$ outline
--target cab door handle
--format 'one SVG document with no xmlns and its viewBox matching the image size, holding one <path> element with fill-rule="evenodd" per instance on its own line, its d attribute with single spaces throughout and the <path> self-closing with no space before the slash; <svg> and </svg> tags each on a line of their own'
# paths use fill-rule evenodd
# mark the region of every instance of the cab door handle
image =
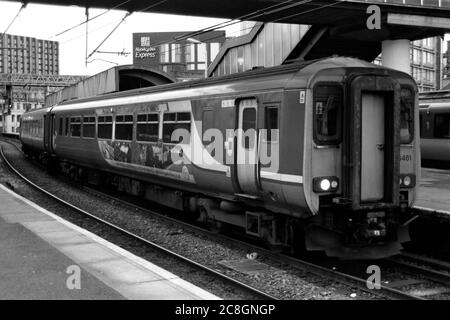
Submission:
<svg viewBox="0 0 450 320">
<path fill-rule="evenodd" d="M 384 150 L 384 144 L 377 144 L 376 146 L 378 150 Z"/>
</svg>

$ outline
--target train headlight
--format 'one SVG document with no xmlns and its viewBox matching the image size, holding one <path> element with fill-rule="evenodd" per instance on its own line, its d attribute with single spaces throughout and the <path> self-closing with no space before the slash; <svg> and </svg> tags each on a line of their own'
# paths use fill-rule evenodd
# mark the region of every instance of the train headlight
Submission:
<svg viewBox="0 0 450 320">
<path fill-rule="evenodd" d="M 330 181 L 327 179 L 323 179 L 320 183 L 320 187 L 322 191 L 328 191 L 330 189 L 331 185 Z"/>
<path fill-rule="evenodd" d="M 317 193 L 328 192 L 332 192 L 337 191 L 337 190 L 339 186 L 339 182 L 337 177 L 319 177 L 313 179 L 313 191 Z"/>
<path fill-rule="evenodd" d="M 416 178 L 415 180 L 415 175 L 407 174 L 404 174 L 400 175 L 400 187 L 407 188 L 412 188 L 415 186 Z"/>
<path fill-rule="evenodd" d="M 409 176 L 405 176 L 405 178 L 403 180 L 403 184 L 406 186 L 410 186 L 412 181 L 411 177 Z"/>
</svg>

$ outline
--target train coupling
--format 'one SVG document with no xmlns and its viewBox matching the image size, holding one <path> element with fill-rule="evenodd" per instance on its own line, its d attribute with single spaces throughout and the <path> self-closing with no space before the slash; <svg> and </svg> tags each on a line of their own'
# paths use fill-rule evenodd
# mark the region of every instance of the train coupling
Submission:
<svg viewBox="0 0 450 320">
<path fill-rule="evenodd" d="M 387 233 L 385 220 L 386 216 L 385 212 L 368 212 L 365 219 L 366 220 L 361 229 L 360 228 L 360 233 L 363 237 L 367 239 L 372 238 L 385 237 Z"/>
</svg>

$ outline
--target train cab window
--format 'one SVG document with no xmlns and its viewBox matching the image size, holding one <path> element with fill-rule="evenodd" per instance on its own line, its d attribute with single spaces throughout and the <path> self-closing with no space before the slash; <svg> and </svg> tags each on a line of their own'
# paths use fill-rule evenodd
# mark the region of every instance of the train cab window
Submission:
<svg viewBox="0 0 450 320">
<path fill-rule="evenodd" d="M 153 142 L 158 141 L 159 125 L 159 116 L 158 112 L 153 114 L 141 114 L 137 115 L 137 122 L 136 141 L 151 141 Z"/>
<path fill-rule="evenodd" d="M 84 117 L 83 120 L 83 137 L 90 138 L 94 138 L 95 136 L 95 117 L 93 116 L 89 116 L 91 117 Z"/>
<path fill-rule="evenodd" d="M 65 118 L 65 136 L 69 136 L 69 118 Z"/>
<path fill-rule="evenodd" d="M 80 137 L 81 129 L 81 118 L 79 117 L 72 117 L 74 118 L 70 118 L 70 136 L 73 137 Z"/>
<path fill-rule="evenodd" d="M 276 107 L 266 107 L 265 110 L 265 124 L 266 134 L 262 136 L 265 137 L 265 141 L 274 143 L 278 142 L 278 137 L 279 131 L 278 133 L 279 128 L 278 123 L 278 108 Z"/>
<path fill-rule="evenodd" d="M 334 85 L 321 84 L 314 89 L 314 102 L 313 106 L 314 120 L 314 138 L 317 144 L 336 144 L 340 142 L 341 130 L 341 122 L 343 98 L 342 88 L 340 86 Z"/>
<path fill-rule="evenodd" d="M 450 139 L 450 114 L 435 114 L 434 129 L 434 137 L 438 138 L 449 139 Z"/>
<path fill-rule="evenodd" d="M 403 87 L 401 90 L 401 97 L 400 105 L 401 103 L 400 114 L 400 139 L 402 144 L 406 144 L 411 142 L 413 138 L 413 127 L 414 123 L 413 119 L 415 99 L 412 89 Z"/>
<path fill-rule="evenodd" d="M 172 141 L 172 135 L 175 130 L 179 129 L 183 129 L 190 133 L 191 121 L 191 117 L 190 112 L 178 112 L 176 113 L 165 113 L 163 119 L 164 119 L 163 124 L 163 141 L 167 143 L 176 143 L 180 141 Z"/>
<path fill-rule="evenodd" d="M 112 139 L 112 116 L 99 116 L 98 119 L 98 132 L 97 134 L 98 138 L 103 139 Z"/>
<path fill-rule="evenodd" d="M 131 115 L 117 115 L 116 117 L 115 130 L 115 139 L 120 140 L 124 140 L 131 141 L 133 136 L 133 116 Z"/>
<path fill-rule="evenodd" d="M 61 136 L 62 136 L 63 132 L 63 118 L 61 118 L 63 117 L 59 118 L 59 122 L 58 135 Z"/>
</svg>

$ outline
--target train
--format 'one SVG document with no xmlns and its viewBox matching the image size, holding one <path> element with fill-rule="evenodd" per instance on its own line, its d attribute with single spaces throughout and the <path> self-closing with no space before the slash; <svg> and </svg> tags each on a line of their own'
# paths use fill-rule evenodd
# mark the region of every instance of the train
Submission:
<svg viewBox="0 0 450 320">
<path fill-rule="evenodd" d="M 419 110 L 420 127 L 421 149 L 421 157 L 424 165 L 443 168 L 450 168 L 450 99 L 441 98 L 443 99 L 425 99 L 420 101 Z M 441 91 L 441 95 L 445 93 Z"/>
<path fill-rule="evenodd" d="M 330 57 L 311 61 L 299 61 L 279 66 L 253 69 L 237 74 L 113 93 L 62 102 L 54 106 L 26 112 L 22 117 L 20 138 L 24 154 L 43 161 L 50 168 L 75 180 L 99 186 L 106 184 L 120 191 L 163 204 L 216 229 L 232 228 L 266 243 L 273 248 L 295 252 L 320 251 L 331 257 L 343 259 L 376 259 L 397 254 L 409 239 L 408 224 L 414 217 L 412 209 L 416 195 L 418 172 L 420 167 L 418 97 L 417 87 L 412 77 L 405 73 L 348 57 Z"/>
</svg>

